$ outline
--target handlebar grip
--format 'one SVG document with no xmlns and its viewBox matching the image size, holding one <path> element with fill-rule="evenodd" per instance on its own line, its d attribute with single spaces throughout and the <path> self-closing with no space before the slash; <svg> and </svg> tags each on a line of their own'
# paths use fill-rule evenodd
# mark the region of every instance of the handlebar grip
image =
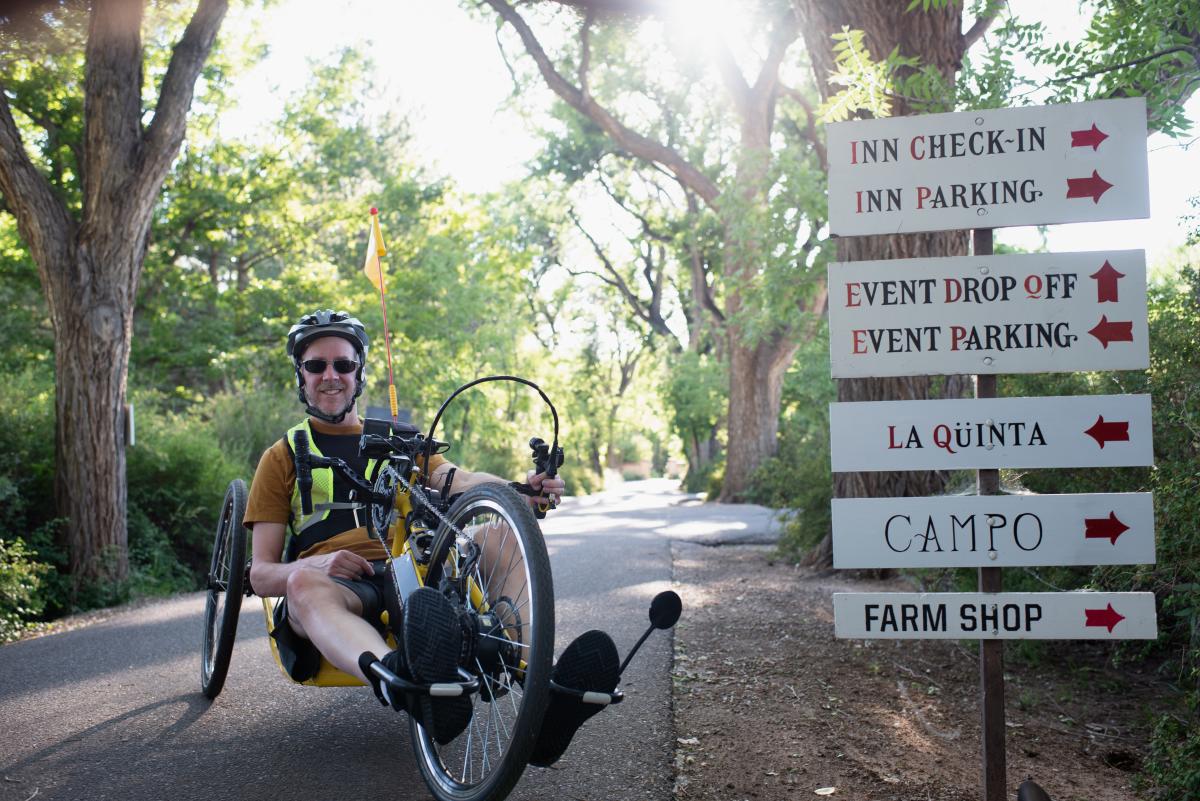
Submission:
<svg viewBox="0 0 1200 801">
<path fill-rule="evenodd" d="M 295 446 L 294 450 L 296 477 L 302 508 L 302 513 L 307 516 L 312 514 L 312 499 L 311 495 L 313 483 L 309 444 L 307 433 L 303 431 L 297 431 L 294 438 Z"/>
<path fill-rule="evenodd" d="M 550 452 L 551 448 L 545 441 L 538 437 L 534 437 L 529 440 L 529 445 L 532 451 L 536 474 L 544 474 L 551 478 L 557 476 L 557 469 L 563 464 L 564 456 L 562 446 L 555 446 L 553 457 Z"/>
</svg>

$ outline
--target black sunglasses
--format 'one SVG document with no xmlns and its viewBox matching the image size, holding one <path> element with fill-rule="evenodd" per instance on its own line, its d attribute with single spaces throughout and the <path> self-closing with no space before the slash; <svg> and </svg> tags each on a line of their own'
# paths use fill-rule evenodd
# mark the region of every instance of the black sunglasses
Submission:
<svg viewBox="0 0 1200 801">
<path fill-rule="evenodd" d="M 321 374 L 325 372 L 326 368 L 330 362 L 325 359 L 310 359 L 302 362 L 301 365 L 307 373 L 316 374 Z M 355 372 L 359 366 L 358 362 L 348 359 L 334 359 L 332 364 L 336 372 L 340 374 L 349 374 Z"/>
</svg>

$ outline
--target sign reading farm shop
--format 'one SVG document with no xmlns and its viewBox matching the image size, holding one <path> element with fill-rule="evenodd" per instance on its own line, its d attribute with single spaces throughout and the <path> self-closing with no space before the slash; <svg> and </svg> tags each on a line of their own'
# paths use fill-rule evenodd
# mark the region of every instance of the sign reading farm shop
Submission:
<svg viewBox="0 0 1200 801">
<path fill-rule="evenodd" d="M 1150 395 L 1099 395 L 1087 396 L 831 403 L 829 409 L 833 472 L 1058 467 L 1146 466 L 1153 463 Z"/>
<path fill-rule="evenodd" d="M 1120 251 L 872 261 L 831 264 L 828 272 L 831 367 L 835 378 L 968 373 L 983 374 L 1143 369 L 1149 366 L 1144 251 Z"/>
<path fill-rule="evenodd" d="M 834 593 L 835 636 L 842 638 L 871 639 L 1095 639 L 1108 640 L 1131 639 L 1156 639 L 1157 633 L 1154 593 L 1149 592 L 1048 592 L 1038 593 Z"/>
<path fill-rule="evenodd" d="M 839 122 L 828 126 L 828 190 L 830 231 L 835 235 L 865 235 L 1139 218 L 1149 217 L 1145 98 L 1131 98 L 1080 103 Z"/>
<path fill-rule="evenodd" d="M 926 498 L 884 498 L 838 499 L 832 500 L 833 566 L 838 569 L 992 567 L 1075 565 L 1152 564 L 1155 560 L 1153 507 L 1151 493 L 1100 493 L 1094 494 L 967 496 L 957 495 Z"/>
</svg>

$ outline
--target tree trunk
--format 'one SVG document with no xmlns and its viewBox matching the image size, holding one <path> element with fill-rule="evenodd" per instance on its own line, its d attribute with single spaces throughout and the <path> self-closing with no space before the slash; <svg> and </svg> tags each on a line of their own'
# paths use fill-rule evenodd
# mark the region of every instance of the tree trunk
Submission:
<svg viewBox="0 0 1200 801">
<path fill-rule="evenodd" d="M 905 12 L 906 3 L 893 0 L 866 0 L 847 4 L 830 0 L 793 0 L 807 43 L 822 98 L 831 94 L 825 79 L 834 69 L 833 35 L 846 27 L 863 31 L 865 42 L 873 58 L 880 61 L 898 45 L 903 56 L 917 56 L 951 81 L 960 67 L 966 43 L 961 31 L 962 9 L 952 2 L 940 9 Z M 838 243 L 838 260 L 849 261 L 967 255 L 968 232 L 958 231 L 903 235 L 842 238 Z M 888 472 L 838 473 L 834 475 L 834 497 L 917 497 L 937 494 L 945 489 L 948 472 Z M 929 398 L 931 380 L 927 377 L 838 380 L 838 402 Z M 821 567 L 832 566 L 832 532 L 826 532 L 824 539 L 809 556 L 809 563 Z M 893 101 L 893 115 L 900 116 L 911 112 L 902 97 Z M 962 382 L 950 381 L 949 387 L 960 387 Z"/>
<path fill-rule="evenodd" d="M 69 564 L 71 575 L 82 581 L 123 581 L 128 574 L 127 543 L 127 500 L 124 419 L 127 367 L 131 341 L 132 307 L 131 288 L 95 282 L 94 293 L 64 290 L 52 310 L 55 334 L 56 394 L 56 463 L 55 498 L 59 516 L 69 520 Z M 93 255 L 81 249 L 74 274 L 91 275 L 105 271 L 90 261 Z M 140 249 L 125 247 L 126 252 L 111 255 L 127 264 L 136 261 L 140 265 L 143 254 Z"/>
<path fill-rule="evenodd" d="M 227 0 L 201 0 L 170 60 L 151 122 L 143 129 L 142 82 L 141 0 L 96 0 L 92 5 L 85 63 L 82 209 L 78 220 L 31 163 L 0 86 L 0 189 L 37 266 L 54 327 L 56 378 L 56 503 L 59 517 L 65 518 L 70 570 L 77 590 L 82 584 L 119 583 L 128 576 L 124 412 L 135 295 L 147 246 L 154 204 L 171 163 L 181 144 L 195 80 L 212 46 L 227 7 Z"/>
<path fill-rule="evenodd" d="M 726 448 L 726 467 L 719 502 L 743 502 L 754 470 L 776 452 L 783 376 L 798 347 L 797 342 L 780 337 L 764 340 L 752 349 L 740 344 L 731 333 L 729 344 L 729 360 L 730 370 L 728 436 Z"/>
</svg>

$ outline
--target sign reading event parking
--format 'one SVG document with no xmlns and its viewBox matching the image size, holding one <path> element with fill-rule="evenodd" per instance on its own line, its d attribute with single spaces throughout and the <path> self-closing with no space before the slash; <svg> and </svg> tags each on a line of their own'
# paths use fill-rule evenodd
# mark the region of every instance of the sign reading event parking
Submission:
<svg viewBox="0 0 1200 801">
<path fill-rule="evenodd" d="M 1065 593 L 834 593 L 835 637 L 861 639 L 1038 639 L 1091 640 L 1155 639 L 1157 635 L 1154 594 L 1149 592 L 1069 592 Z"/>
<path fill-rule="evenodd" d="M 833 472 L 1060 467 L 1148 466 L 1153 463 L 1150 395 L 1100 395 L 1082 396 L 830 403 L 831 462 Z"/>
<path fill-rule="evenodd" d="M 1149 217 L 1146 110 L 1144 97 L 1078 103 L 850 121 L 828 125 L 829 188 L 829 228 L 834 235 L 863 235 L 1141 218 Z"/>
<path fill-rule="evenodd" d="M 831 264 L 828 271 L 831 368 L 834 378 L 973 373 L 982 374 L 1146 369 L 1149 365 L 1144 251 L 1122 251 L 870 261 Z"/>
<path fill-rule="evenodd" d="M 1151 493 L 1101 493 L 1050 495 L 945 496 L 929 498 L 890 498 L 836 499 L 832 500 L 833 566 L 838 569 L 996 567 L 1075 565 L 1150 564 L 1155 562 L 1154 516 Z"/>
</svg>

